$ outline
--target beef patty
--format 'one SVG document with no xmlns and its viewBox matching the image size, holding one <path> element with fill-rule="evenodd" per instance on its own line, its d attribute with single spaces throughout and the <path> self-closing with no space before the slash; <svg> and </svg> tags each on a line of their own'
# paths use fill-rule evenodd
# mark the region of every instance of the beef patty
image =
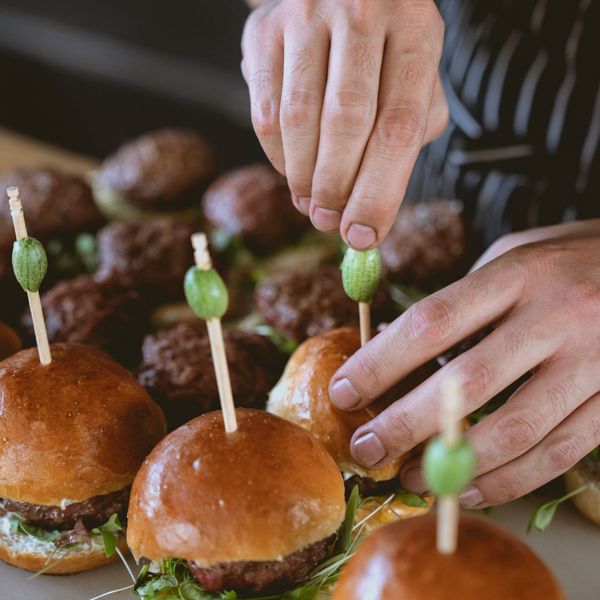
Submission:
<svg viewBox="0 0 600 600">
<path fill-rule="evenodd" d="M 25 502 L 18 502 L 8 499 L 0 499 L 0 513 L 12 512 L 18 515 L 26 524 L 43 528 L 49 530 L 69 530 L 74 528 L 77 522 L 81 520 L 87 529 L 97 527 L 103 524 L 116 512 L 123 521 L 126 517 L 130 491 L 130 486 L 106 495 L 96 496 L 81 502 L 70 504 L 65 507 L 30 504 Z"/>
<path fill-rule="evenodd" d="M 278 561 L 243 561 L 217 564 L 209 568 L 200 567 L 191 562 L 188 565 L 191 573 L 198 582 L 209 592 L 216 592 L 226 590 L 233 590 L 254 593 L 276 593 L 306 580 L 311 572 L 330 554 L 336 536 L 335 534 L 327 538 L 309 545 Z"/>
</svg>

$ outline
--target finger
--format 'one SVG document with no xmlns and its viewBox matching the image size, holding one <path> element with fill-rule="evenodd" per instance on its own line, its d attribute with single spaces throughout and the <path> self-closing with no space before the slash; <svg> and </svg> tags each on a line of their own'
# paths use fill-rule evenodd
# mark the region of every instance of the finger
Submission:
<svg viewBox="0 0 600 600">
<path fill-rule="evenodd" d="M 343 209 L 350 195 L 375 118 L 379 80 L 384 43 L 384 30 L 379 33 L 359 32 L 345 25 L 334 28 L 331 46 L 328 78 L 322 117 L 317 163 L 313 179 L 311 209 L 311 219 L 316 228 L 322 231 L 336 231 L 339 227 Z"/>
<path fill-rule="evenodd" d="M 438 415 L 440 411 L 440 399 L 443 395 L 445 383 L 450 377 L 459 382 L 464 396 L 464 410 L 463 417 L 471 413 L 555 352 L 560 344 L 560 339 L 548 337 L 544 327 L 535 325 L 527 318 L 516 315 L 491 333 L 473 348 L 457 357 L 408 394 L 394 403 L 369 422 L 355 431 L 351 443 L 351 450 L 355 458 L 362 464 L 377 468 L 412 449 L 419 443 L 429 438 L 438 431 Z"/>
<path fill-rule="evenodd" d="M 506 403 L 468 431 L 467 438 L 471 441 L 477 456 L 477 461 L 475 473 L 478 476 L 493 470 L 517 458 L 536 445 L 597 390 L 598 381 L 590 377 L 588 364 L 579 360 L 557 362 L 551 361 L 543 364 L 530 379 L 521 386 Z"/>
<path fill-rule="evenodd" d="M 316 161 L 319 136 L 319 124 L 327 72 L 327 65 L 329 50 L 329 35 L 324 25 L 310 23 L 305 27 L 299 27 L 286 31 L 284 48 L 285 52 L 280 114 L 280 121 L 287 181 L 292 193 L 301 198 L 310 198 L 313 173 Z"/>
<path fill-rule="evenodd" d="M 448 124 L 449 120 L 449 110 L 444 90 L 439 75 L 436 82 L 432 100 L 429 110 L 426 129 L 424 136 L 423 145 L 427 144 L 441 136 Z"/>
<path fill-rule="evenodd" d="M 428 114 L 436 81 L 441 45 L 424 43 L 424 38 L 418 39 L 407 29 L 400 35 L 389 36 L 386 42 L 380 86 L 377 118 L 367 145 L 355 185 L 343 214 L 340 231 L 345 242 L 356 249 L 370 248 L 381 242 L 389 232 L 403 198 L 410 175 L 424 139 Z"/>
<path fill-rule="evenodd" d="M 564 473 L 600 444 L 600 394 L 596 394 L 582 405 L 548 435 L 543 441 L 519 458 L 474 480 L 471 486 L 460 495 L 460 503 L 465 508 L 482 508 L 509 502 L 526 494 Z"/>
<path fill-rule="evenodd" d="M 424 364 L 497 319 L 511 308 L 521 297 L 526 277 L 516 258 L 512 261 L 496 261 L 422 300 L 412 306 L 382 332 L 377 335 L 351 357 L 333 376 L 330 387 L 330 397 L 336 406 L 343 409 L 357 409 L 368 405 L 396 383 Z"/>
<path fill-rule="evenodd" d="M 242 70 L 249 88 L 252 124 L 262 147 L 268 159 L 281 174 L 285 174 L 285 165 L 279 118 L 283 72 L 283 36 L 277 22 L 272 17 L 267 19 L 264 10 L 258 10 L 251 14 L 246 24 L 242 38 L 243 60 Z"/>
</svg>

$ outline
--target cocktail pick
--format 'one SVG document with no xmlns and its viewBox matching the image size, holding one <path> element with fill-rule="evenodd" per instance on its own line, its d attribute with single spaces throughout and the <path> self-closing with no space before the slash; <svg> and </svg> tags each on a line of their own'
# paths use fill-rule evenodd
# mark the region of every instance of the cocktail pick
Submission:
<svg viewBox="0 0 600 600">
<path fill-rule="evenodd" d="M 474 451 L 462 435 L 462 420 L 464 403 L 460 386 L 455 379 L 449 378 L 443 383 L 440 416 L 441 434 L 430 441 L 424 453 L 423 464 L 425 478 L 431 491 L 438 496 L 437 529 L 437 551 L 443 554 L 451 554 L 455 551 L 457 543 L 459 512 L 458 495 L 469 483 L 473 474 L 475 463 Z"/>
<path fill-rule="evenodd" d="M 37 240 L 28 236 L 21 202 L 19 198 L 19 191 L 17 187 L 10 187 L 6 190 L 9 197 L 9 205 L 16 235 L 16 241 L 13 246 L 12 257 L 12 264 L 15 276 L 22 288 L 26 291 L 30 308 L 40 362 L 43 366 L 50 364 L 52 360 L 39 293 L 39 289 L 47 271 L 47 257 L 43 245 Z"/>
<path fill-rule="evenodd" d="M 206 321 L 217 383 L 226 433 L 232 433 L 237 430 L 237 422 L 223 337 L 221 319 L 228 307 L 228 294 L 225 284 L 220 276 L 213 268 L 207 245 L 207 239 L 204 233 L 196 233 L 191 237 L 196 266 L 190 268 L 186 274 L 184 282 L 184 288 L 187 301 L 191 308 L 198 316 Z"/>
<path fill-rule="evenodd" d="M 359 304 L 359 317 L 361 341 L 361 345 L 367 344 L 371 336 L 370 304 L 377 289 L 381 272 L 381 261 L 379 248 L 363 251 L 359 251 L 348 247 L 341 265 L 343 287 L 347 295 Z"/>
</svg>

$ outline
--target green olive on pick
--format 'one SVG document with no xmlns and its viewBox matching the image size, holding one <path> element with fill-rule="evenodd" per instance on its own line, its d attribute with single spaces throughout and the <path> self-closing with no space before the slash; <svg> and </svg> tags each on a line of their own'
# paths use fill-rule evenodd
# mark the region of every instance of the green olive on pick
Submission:
<svg viewBox="0 0 600 600">
<path fill-rule="evenodd" d="M 42 244 L 35 238 L 27 237 L 14 242 L 12 254 L 12 265 L 16 279 L 24 290 L 30 292 L 38 292 L 47 271 L 48 262 L 45 250 Z"/>
<path fill-rule="evenodd" d="M 205 320 L 209 320 L 213 318 L 220 318 L 226 313 L 228 306 L 228 293 L 225 285 L 219 274 L 213 269 L 202 270 L 197 267 L 191 267 L 186 273 L 184 281 L 184 289 L 186 298 L 189 305 L 195 313 L 201 318 Z"/>
<path fill-rule="evenodd" d="M 431 491 L 438 496 L 457 495 L 468 485 L 472 477 L 475 465 L 475 456 L 472 448 L 468 442 L 464 440 L 460 442 L 455 446 L 449 446 L 443 438 L 439 437 L 434 439 L 428 444 L 423 457 L 423 464 L 424 476 Z"/>
<path fill-rule="evenodd" d="M 348 248 L 344 256 L 341 266 L 343 287 L 346 293 L 352 300 L 362 303 L 367 303 L 371 301 L 376 291 L 379 281 L 381 273 L 381 261 L 379 249 L 375 248 L 365 251 L 361 251 Z"/>
</svg>

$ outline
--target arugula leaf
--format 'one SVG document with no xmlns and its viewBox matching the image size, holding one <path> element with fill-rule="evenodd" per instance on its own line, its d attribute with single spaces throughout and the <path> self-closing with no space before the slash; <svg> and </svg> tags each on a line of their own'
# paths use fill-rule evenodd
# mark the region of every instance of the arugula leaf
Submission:
<svg viewBox="0 0 600 600">
<path fill-rule="evenodd" d="M 115 552 L 117 545 L 117 536 L 114 534 L 123 531 L 118 514 L 114 513 L 104 524 L 96 528 L 93 528 L 90 533 L 95 536 L 101 535 L 106 557 L 111 557 Z"/>
<path fill-rule="evenodd" d="M 534 528 L 542 532 L 550 525 L 557 510 L 560 505 L 567 500 L 581 493 L 589 488 L 591 484 L 586 484 L 567 494 L 562 497 L 543 504 L 537 507 L 533 512 L 530 518 L 527 528 L 527 534 Z"/>
<path fill-rule="evenodd" d="M 336 552 L 345 552 L 349 547 L 352 540 L 352 534 L 355 518 L 356 511 L 360 503 L 359 485 L 355 485 L 346 504 L 345 518 L 338 532 L 338 537 L 335 548 Z"/>
<path fill-rule="evenodd" d="M 47 530 L 43 528 L 34 526 L 24 523 L 22 519 L 17 514 L 13 514 L 8 518 L 12 533 L 19 533 L 33 537 L 40 540 L 54 542 L 61 534 L 61 532 L 54 530 Z"/>
<path fill-rule="evenodd" d="M 417 508 L 428 508 L 428 502 L 421 496 L 415 493 L 408 492 L 400 488 L 394 495 L 394 499 L 398 500 L 407 506 Z"/>
</svg>

